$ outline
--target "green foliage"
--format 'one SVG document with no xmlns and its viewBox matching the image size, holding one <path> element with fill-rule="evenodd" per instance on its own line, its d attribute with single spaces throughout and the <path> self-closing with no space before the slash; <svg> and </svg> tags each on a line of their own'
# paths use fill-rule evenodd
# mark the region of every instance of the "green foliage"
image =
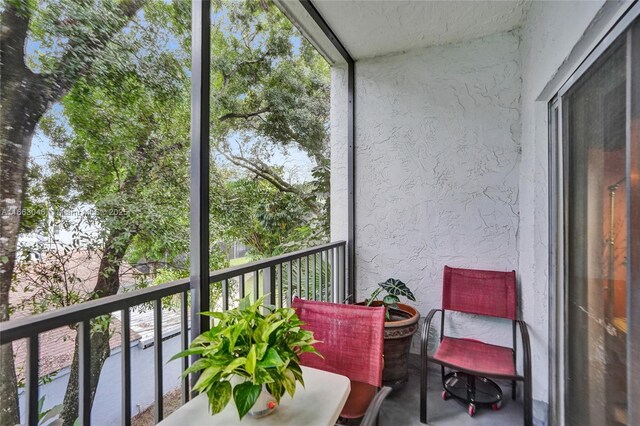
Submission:
<svg viewBox="0 0 640 426">
<path fill-rule="evenodd" d="M 42 167 L 33 161 L 30 161 L 27 167 L 24 184 L 27 189 L 24 196 L 20 225 L 19 233 L 23 234 L 35 231 L 47 221 L 48 207 L 43 198 L 44 190 L 41 185 L 43 173 Z"/>
<path fill-rule="evenodd" d="M 214 326 L 194 340 L 188 349 L 175 355 L 171 360 L 196 354 L 202 356 L 184 372 L 183 376 L 200 371 L 200 376 L 193 389 L 199 393 L 207 392 L 211 414 L 217 413 L 226 407 L 232 394 L 241 419 L 255 403 L 259 395 L 262 385 L 266 385 L 267 389 L 278 402 L 285 391 L 293 398 L 297 381 L 304 385 L 298 356 L 304 352 L 317 353 L 314 347 L 313 333 L 302 329 L 302 324 L 292 308 L 275 308 L 263 306 L 264 296 L 252 304 L 249 295 L 241 300 L 238 307 L 225 312 L 204 312 L 200 314 L 211 317 L 214 321 Z M 235 376 L 242 378 L 243 382 L 232 387 L 230 380 Z M 259 311 L 264 308 L 268 313 L 264 314 Z"/>
<path fill-rule="evenodd" d="M 373 302 L 377 300 L 378 295 L 383 291 L 387 293 L 383 298 L 382 303 L 386 309 L 386 318 L 390 319 L 389 309 L 398 309 L 397 303 L 401 302 L 399 296 L 403 296 L 412 301 L 416 301 L 415 297 L 410 289 L 401 281 L 399 279 L 389 278 L 389 279 L 378 284 L 379 288 L 374 291 L 371 296 L 367 299 L 366 306 L 370 306 Z"/>
<path fill-rule="evenodd" d="M 380 287 L 390 295 L 395 296 L 403 296 L 407 298 L 412 301 L 416 301 L 415 297 L 410 289 L 402 281 L 393 278 L 389 278 L 388 280 L 379 284 Z"/>
<path fill-rule="evenodd" d="M 72 224 L 55 214 L 51 214 L 51 219 L 45 220 L 39 229 L 45 237 L 36 243 L 21 243 L 19 247 L 16 266 L 14 270 L 14 283 L 20 285 L 20 291 L 29 295 L 20 300 L 13 308 L 37 314 L 61 307 L 69 306 L 89 300 L 91 287 L 84 282 L 86 273 L 81 272 L 84 265 L 93 260 L 98 264 L 101 254 L 95 244 L 95 237 L 83 230 L 83 221 Z M 52 237 L 58 229 L 69 233 L 71 237 L 70 243 L 63 243 Z"/>
<path fill-rule="evenodd" d="M 152 285 L 157 285 L 170 282 L 189 277 L 189 271 L 185 269 L 162 268 L 157 271 L 156 275 L 152 281 Z"/>
<path fill-rule="evenodd" d="M 131 262 L 141 259 L 174 261 L 175 257 L 188 251 L 188 186 L 189 82 L 179 54 L 163 51 L 164 38 L 157 28 L 147 25 L 139 32 L 125 32 L 118 35 L 118 49 L 108 50 L 95 65 L 99 70 L 79 80 L 62 102 L 63 114 L 52 112 L 41 122 L 41 129 L 60 153 L 51 155 L 49 165 L 50 173 L 44 179 L 43 185 L 51 203 L 68 209 L 83 204 L 91 206 L 96 221 L 105 235 L 116 235 L 116 239 L 108 243 L 129 252 Z M 145 10 L 156 19 L 163 10 Z M 155 1 L 147 7 L 161 8 Z"/>
<path fill-rule="evenodd" d="M 222 200 L 225 200 L 218 206 L 212 206 L 212 221 L 216 221 L 223 226 L 226 238 L 239 241 L 251 248 L 251 254 L 256 257 L 268 257 L 285 252 L 289 243 L 293 241 L 298 241 L 304 231 L 309 213 L 303 201 L 295 194 L 279 191 L 266 181 L 245 178 L 228 182 L 225 186 Z"/>
<path fill-rule="evenodd" d="M 267 256 L 318 242 L 326 242 L 328 238 L 329 174 L 320 172 L 328 165 L 329 145 L 328 121 L 329 117 L 330 81 L 328 64 L 302 36 L 286 17 L 271 2 L 241 1 L 218 1 L 213 3 L 214 19 L 212 30 L 212 88 L 211 113 L 213 117 L 210 130 L 212 143 L 228 162 L 247 171 L 239 180 L 247 178 L 256 179 L 278 191 L 297 198 L 295 209 L 304 209 L 305 225 L 278 230 L 265 223 L 281 220 L 268 212 L 258 220 L 264 229 L 258 230 L 254 218 L 233 225 L 247 224 L 244 233 L 248 236 L 244 242 L 253 248 L 256 255 Z M 318 173 L 313 173 L 313 181 L 306 184 L 293 184 L 285 179 L 284 168 L 270 163 L 275 150 L 287 150 L 291 146 L 306 152 L 316 164 Z M 243 233 L 240 226 L 234 226 L 231 232 L 237 235 Z M 281 213 L 299 216 L 299 212 Z M 286 200 L 280 199 L 290 207 L 294 207 Z"/>
<path fill-rule="evenodd" d="M 326 149 L 327 134 L 326 129 L 329 106 L 329 66 L 302 37 L 287 18 L 272 4 L 253 1 L 220 1 L 213 4 L 214 20 L 212 30 L 212 113 L 224 120 L 212 120 L 212 134 L 217 141 L 230 132 L 249 132 L 284 145 L 295 143 L 313 155 Z"/>
<path fill-rule="evenodd" d="M 38 401 L 38 425 L 51 425 L 58 424 L 57 421 L 51 422 L 54 418 L 60 415 L 63 407 L 62 404 L 55 405 L 49 409 L 45 410 L 43 409 L 46 396 L 42 396 Z"/>
</svg>

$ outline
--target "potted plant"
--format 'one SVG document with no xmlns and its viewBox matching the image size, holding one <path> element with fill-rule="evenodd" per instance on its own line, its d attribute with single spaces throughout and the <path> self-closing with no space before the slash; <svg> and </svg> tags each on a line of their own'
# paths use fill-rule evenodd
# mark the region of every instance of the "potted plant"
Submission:
<svg viewBox="0 0 640 426">
<path fill-rule="evenodd" d="M 200 355 L 199 359 L 183 372 L 183 377 L 195 372 L 200 372 L 200 376 L 193 386 L 193 390 L 207 395 L 211 415 L 220 412 L 233 397 L 240 419 L 248 414 L 258 417 L 269 414 L 276 408 L 285 392 L 294 397 L 297 381 L 304 385 L 298 356 L 304 352 L 318 353 L 314 347 L 313 333 L 302 329 L 302 323 L 292 308 L 275 308 L 264 306 L 266 313 L 260 313 L 264 296 L 252 304 L 247 296 L 240 301 L 238 307 L 224 312 L 204 312 L 200 314 L 214 318 L 214 327 L 195 338 L 188 349 L 175 355 L 172 359 L 193 355 Z"/>
<path fill-rule="evenodd" d="M 410 289 L 401 280 L 390 278 L 384 282 L 378 284 L 379 286 L 365 302 L 365 306 L 386 306 L 386 316 L 384 338 L 384 360 L 383 381 L 384 385 L 396 389 L 401 388 L 408 381 L 408 357 L 413 335 L 417 331 L 420 314 L 415 308 L 400 302 L 400 295 L 412 301 L 416 301 L 415 297 Z M 385 294 L 382 300 L 377 300 L 381 293 Z"/>
</svg>

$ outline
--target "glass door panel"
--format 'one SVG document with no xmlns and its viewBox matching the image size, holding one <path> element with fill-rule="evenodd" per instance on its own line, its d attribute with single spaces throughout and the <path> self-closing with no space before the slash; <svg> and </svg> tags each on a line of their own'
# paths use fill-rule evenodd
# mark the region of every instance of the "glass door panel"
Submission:
<svg viewBox="0 0 640 426">
<path fill-rule="evenodd" d="M 626 84 L 627 59 L 625 37 L 621 37 L 575 84 L 562 98 L 565 163 L 566 262 L 565 303 L 566 310 L 565 355 L 566 422 L 571 425 L 627 425 L 627 373 L 626 342 L 628 330 L 627 319 L 627 228 L 628 224 L 626 168 L 627 115 Z"/>
</svg>

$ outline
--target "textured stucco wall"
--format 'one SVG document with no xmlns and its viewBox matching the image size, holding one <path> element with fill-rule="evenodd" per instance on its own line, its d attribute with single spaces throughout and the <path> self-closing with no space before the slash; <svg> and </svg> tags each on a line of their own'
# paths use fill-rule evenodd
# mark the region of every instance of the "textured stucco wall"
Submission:
<svg viewBox="0 0 640 426">
<path fill-rule="evenodd" d="M 518 34 L 508 32 L 458 44 L 432 48 L 356 62 L 356 261 L 358 298 L 362 299 L 387 277 L 400 278 L 412 288 L 417 298 L 416 304 L 423 315 L 441 304 L 442 273 L 444 265 L 503 270 L 518 269 L 518 178 L 520 151 L 520 101 L 521 77 Z M 496 332 L 497 324 L 492 321 L 477 329 L 468 317 L 455 322 L 454 333 L 475 335 L 484 340 L 505 344 L 511 342 L 510 333 Z"/>
</svg>

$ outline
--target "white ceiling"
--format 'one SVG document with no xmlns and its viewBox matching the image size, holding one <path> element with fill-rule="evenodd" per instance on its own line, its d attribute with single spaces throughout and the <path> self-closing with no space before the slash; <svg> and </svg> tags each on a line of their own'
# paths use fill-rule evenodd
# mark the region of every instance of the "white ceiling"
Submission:
<svg viewBox="0 0 640 426">
<path fill-rule="evenodd" d="M 368 0 L 313 0 L 314 5 L 354 59 L 359 59 L 378 56 L 430 46 L 459 42 L 510 30 L 521 25 L 525 14 L 526 0 L 499 1 L 446 1 Z"/>
</svg>

